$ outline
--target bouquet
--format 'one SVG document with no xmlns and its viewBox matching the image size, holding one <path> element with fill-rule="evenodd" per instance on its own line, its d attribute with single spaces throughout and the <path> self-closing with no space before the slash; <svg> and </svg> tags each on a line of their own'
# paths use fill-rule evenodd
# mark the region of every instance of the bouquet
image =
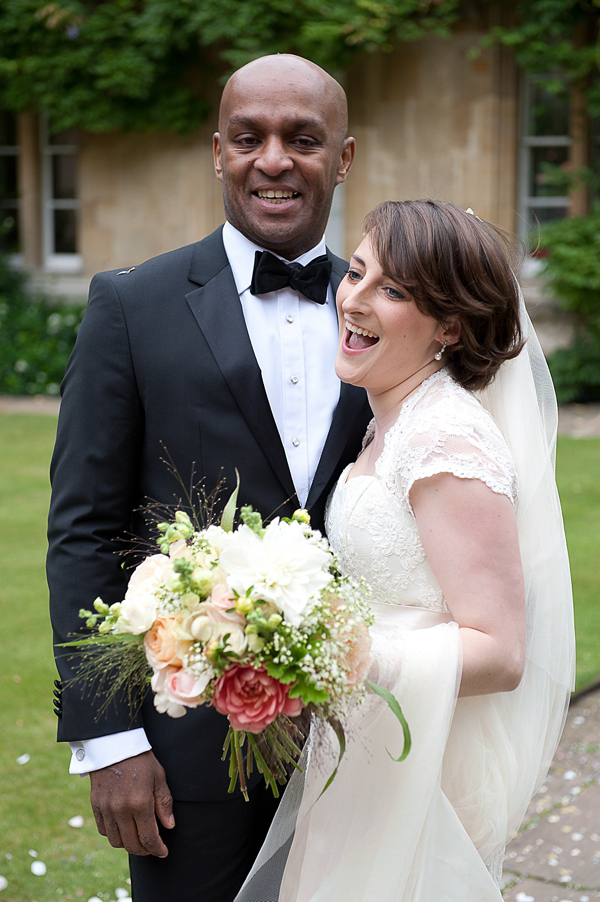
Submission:
<svg viewBox="0 0 600 902">
<path fill-rule="evenodd" d="M 136 688 L 150 685 L 157 710 L 177 719 L 198 705 L 211 705 L 230 720 L 223 758 L 229 753 L 230 792 L 238 782 L 247 799 L 246 780 L 255 764 L 275 795 L 299 757 L 304 736 L 292 720 L 303 712 L 314 713 L 330 722 L 340 742 L 340 761 L 345 747 L 343 719 L 349 704 L 360 703 L 369 688 L 386 700 L 402 724 L 404 739 L 403 759 L 410 748 L 410 734 L 398 703 L 389 692 L 366 679 L 370 666 L 370 628 L 373 618 L 364 587 L 340 575 L 334 555 L 325 538 L 311 527 L 307 511 L 297 511 L 292 518 L 275 518 L 267 526 L 250 506 L 240 509 L 241 523 L 234 529 L 237 489 L 225 508 L 220 525 L 195 526 L 186 512 L 178 509 L 172 521 L 158 524 L 158 553 L 149 556 L 133 571 L 123 601 L 108 606 L 98 597 L 90 610 L 79 611 L 92 635 L 70 643 L 93 653 L 83 655 L 82 677 L 89 680 L 111 669 L 116 675 L 108 694 L 108 702 L 124 687 L 133 698 Z"/>
</svg>

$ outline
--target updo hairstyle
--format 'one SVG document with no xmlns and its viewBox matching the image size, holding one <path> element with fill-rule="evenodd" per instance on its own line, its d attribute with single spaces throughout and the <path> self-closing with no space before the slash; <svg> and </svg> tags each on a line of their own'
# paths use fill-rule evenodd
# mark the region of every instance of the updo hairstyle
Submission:
<svg viewBox="0 0 600 902">
<path fill-rule="evenodd" d="M 370 239 L 375 256 L 386 275 L 404 289 L 422 313 L 432 317 L 443 326 L 456 319 L 461 326 L 458 341 L 445 350 L 447 365 L 454 379 L 469 390 L 482 389 L 491 382 L 501 364 L 519 353 L 524 343 L 519 320 L 519 290 L 511 263 L 516 254 L 510 236 L 497 227 L 451 204 L 432 200 L 414 201 L 387 201 L 376 207 L 365 219 L 364 231 Z"/>
</svg>

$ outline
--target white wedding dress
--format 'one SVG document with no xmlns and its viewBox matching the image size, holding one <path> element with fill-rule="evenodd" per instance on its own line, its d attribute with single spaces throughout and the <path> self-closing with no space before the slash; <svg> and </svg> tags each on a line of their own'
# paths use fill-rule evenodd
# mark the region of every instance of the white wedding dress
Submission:
<svg viewBox="0 0 600 902">
<path fill-rule="evenodd" d="M 315 722 L 304 754 L 303 773 L 292 776 L 266 843 L 235 902 L 500 902 L 499 881 L 505 844 L 520 824 L 529 801 L 548 768 L 563 724 L 573 667 L 572 619 L 563 531 L 546 556 L 541 547 L 549 519 L 556 520 L 557 498 L 552 479 L 526 473 L 532 458 L 540 470 L 529 435 L 523 467 L 516 467 L 502 433 L 478 397 L 459 386 L 444 369 L 425 380 L 404 402 L 376 465 L 376 476 L 352 477 L 347 467 L 330 498 L 326 523 L 329 540 L 339 558 L 342 571 L 368 583 L 376 619 L 372 632 L 374 668 L 370 677 L 391 690 L 401 704 L 412 734 L 412 749 L 403 763 L 392 760 L 402 751 L 402 729 L 385 703 L 373 695 L 353 710 L 346 724 L 347 748 L 335 779 L 322 796 L 321 791 L 338 758 L 338 747 L 328 726 Z M 492 491 L 506 495 L 516 504 L 527 593 L 527 661 L 522 684 L 514 692 L 457 699 L 461 670 L 461 637 L 422 546 L 410 504 L 410 488 L 416 480 L 442 472 L 483 481 Z M 523 393 L 523 374 L 514 368 L 516 393 Z M 528 483 L 523 502 L 519 486 L 524 474 Z M 485 398 L 487 408 L 494 410 L 494 398 Z M 549 457 L 545 441 L 540 455 Z M 560 573 L 552 568 L 560 560 Z"/>
</svg>

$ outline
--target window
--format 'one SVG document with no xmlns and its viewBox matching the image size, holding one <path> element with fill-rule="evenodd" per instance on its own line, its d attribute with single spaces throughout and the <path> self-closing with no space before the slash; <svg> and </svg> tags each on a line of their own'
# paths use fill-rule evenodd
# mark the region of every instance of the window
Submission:
<svg viewBox="0 0 600 902">
<path fill-rule="evenodd" d="M 551 164 L 562 166 L 568 162 L 570 144 L 569 131 L 569 95 L 549 93 L 534 77 L 524 79 L 521 103 L 521 132 L 519 194 L 519 233 L 524 239 L 538 223 L 542 225 L 569 215 L 569 197 L 558 193 L 559 189 L 549 183 L 543 164 Z"/>
<path fill-rule="evenodd" d="M 11 114 L 0 110 L 0 251 L 11 255 L 19 253 L 19 204 L 18 175 L 17 171 L 19 152 L 16 131 L 16 118 Z"/>
<path fill-rule="evenodd" d="M 53 134 L 49 131 L 47 122 L 42 122 L 41 134 L 44 266 L 47 271 L 64 272 L 75 272 L 81 268 L 81 258 L 78 252 L 78 220 L 79 204 L 77 192 L 77 166 L 78 136 L 74 130 Z"/>
</svg>

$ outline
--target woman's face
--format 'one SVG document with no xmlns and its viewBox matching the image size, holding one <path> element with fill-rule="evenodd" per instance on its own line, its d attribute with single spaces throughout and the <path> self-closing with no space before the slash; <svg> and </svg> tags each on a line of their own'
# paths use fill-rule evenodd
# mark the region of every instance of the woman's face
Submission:
<svg viewBox="0 0 600 902">
<path fill-rule="evenodd" d="M 340 329 L 340 336 L 336 361 L 336 373 L 341 380 L 365 388 L 371 396 L 392 392 L 402 384 L 410 391 L 426 377 L 444 365 L 444 359 L 439 362 L 433 359 L 445 338 L 444 329 L 434 318 L 420 312 L 412 298 L 397 284 L 385 274 L 373 253 L 370 240 L 367 235 L 351 258 L 349 271 L 340 284 L 336 297 Z M 415 374 L 415 385 L 410 383 Z"/>
</svg>

